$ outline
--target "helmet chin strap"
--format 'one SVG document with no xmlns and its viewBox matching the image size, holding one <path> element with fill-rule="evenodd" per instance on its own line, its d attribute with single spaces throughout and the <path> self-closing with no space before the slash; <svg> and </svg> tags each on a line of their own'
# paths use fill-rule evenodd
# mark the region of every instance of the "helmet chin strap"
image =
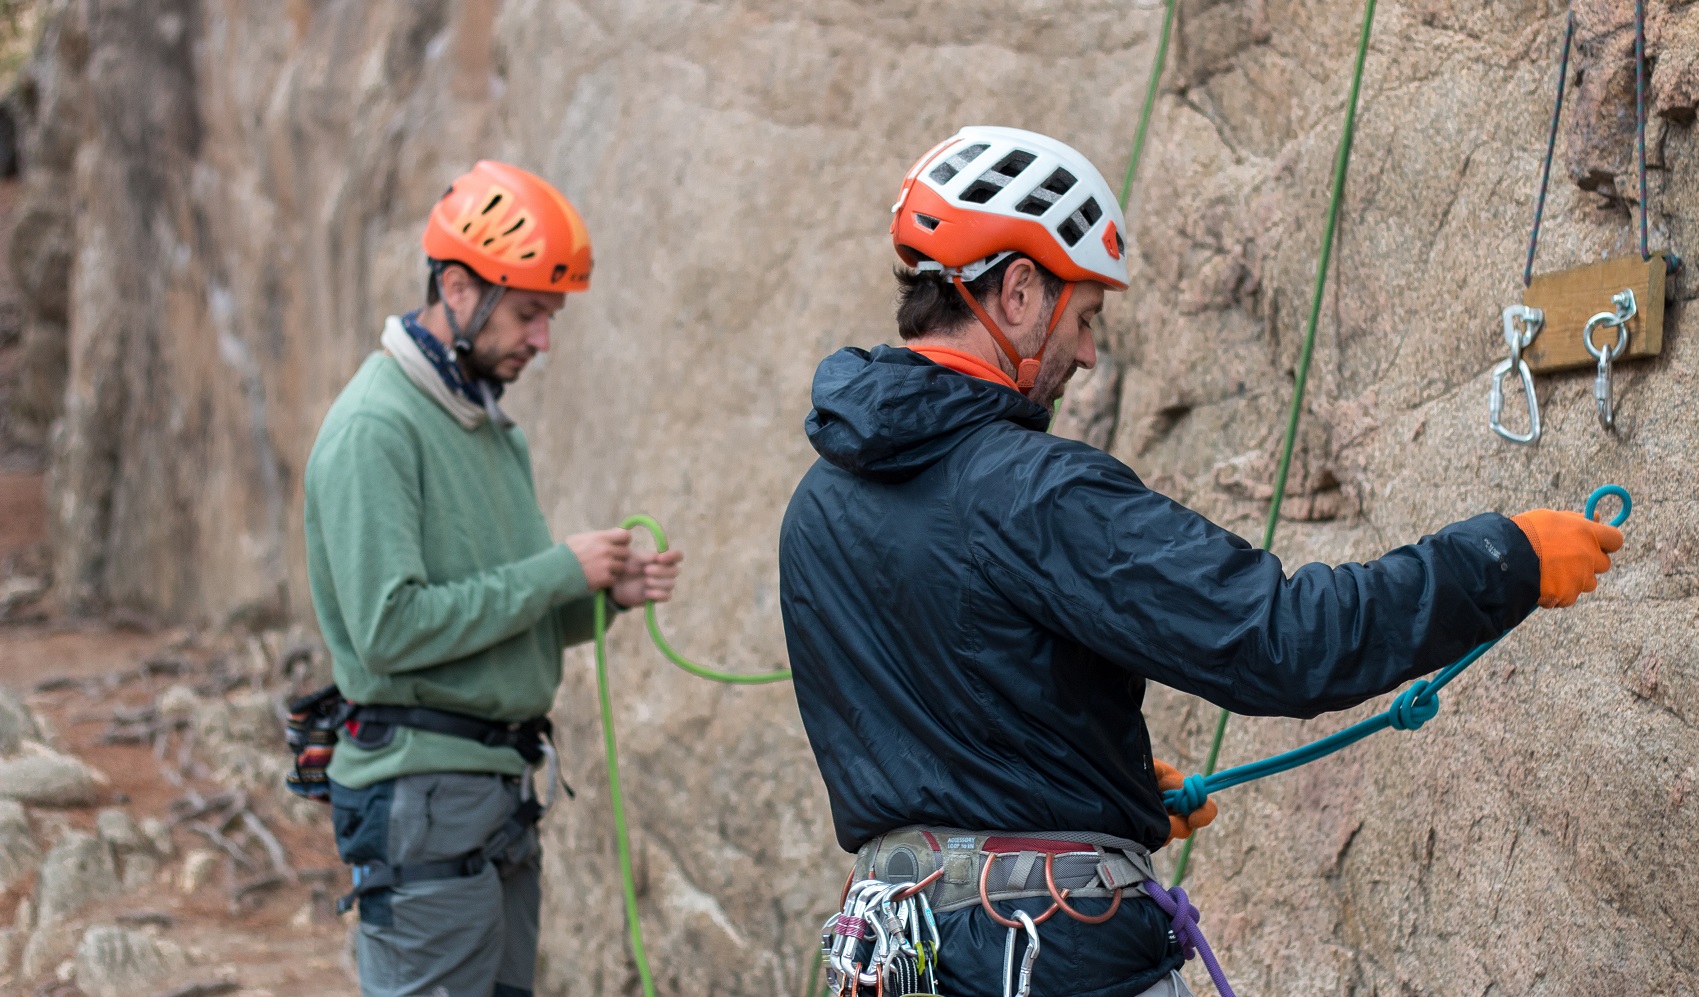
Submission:
<svg viewBox="0 0 1699 997">
<path fill-rule="evenodd" d="M 443 266 L 439 264 L 434 269 L 433 277 L 453 339 L 452 344 L 454 351 L 469 372 L 481 398 L 486 414 L 493 424 L 505 428 L 515 425 L 498 406 L 487 373 L 479 368 L 475 359 L 473 342 L 503 297 L 506 289 L 500 285 L 490 284 L 482 294 L 470 320 L 464 329 L 460 325 L 453 308 L 448 302 L 442 280 Z"/>
<path fill-rule="evenodd" d="M 1016 389 L 1024 395 L 1032 390 L 1041 367 L 1044 352 L 1065 310 L 1075 286 L 1073 282 L 1066 282 L 1056 301 L 1044 337 L 1036 353 L 1031 358 L 1023 358 L 996 322 L 967 288 L 960 269 L 948 272 L 953 284 L 962 298 L 993 338 L 1016 369 Z"/>
</svg>

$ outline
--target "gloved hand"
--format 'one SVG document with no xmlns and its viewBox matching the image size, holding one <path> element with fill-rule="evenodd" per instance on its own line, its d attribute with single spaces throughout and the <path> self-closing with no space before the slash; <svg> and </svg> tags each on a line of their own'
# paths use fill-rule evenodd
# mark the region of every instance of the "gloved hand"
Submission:
<svg viewBox="0 0 1699 997">
<path fill-rule="evenodd" d="M 1620 550 L 1625 540 L 1618 529 L 1603 523 L 1591 521 L 1579 513 L 1539 508 L 1511 518 L 1526 535 L 1540 561 L 1541 572 L 1539 605 L 1543 608 L 1567 607 L 1574 604 L 1581 593 L 1593 591 L 1598 585 L 1597 576 L 1609 570 L 1612 562 L 1607 554 Z"/>
<path fill-rule="evenodd" d="M 1217 804 L 1210 798 L 1199 809 L 1184 817 L 1170 813 L 1170 834 L 1164 845 L 1176 839 L 1187 839 L 1194 831 L 1211 823 L 1218 814 Z M 1160 790 L 1164 792 L 1182 788 L 1185 777 L 1176 769 L 1161 760 L 1153 760 Z"/>
</svg>

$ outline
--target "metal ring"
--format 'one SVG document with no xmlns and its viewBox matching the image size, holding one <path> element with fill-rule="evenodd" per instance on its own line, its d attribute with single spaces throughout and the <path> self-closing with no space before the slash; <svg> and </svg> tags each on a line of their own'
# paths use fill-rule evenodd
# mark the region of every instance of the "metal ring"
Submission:
<svg viewBox="0 0 1699 997">
<path fill-rule="evenodd" d="M 1594 315 L 1587 322 L 1584 328 L 1584 344 L 1588 352 L 1597 359 L 1614 361 L 1620 357 L 1627 348 L 1629 337 L 1626 321 L 1613 312 L 1609 313 L 1602 312 Z M 1618 331 L 1618 338 L 1609 351 L 1602 350 L 1593 343 L 1593 333 L 1601 324 L 1615 327 Z"/>
<path fill-rule="evenodd" d="M 994 921 L 1005 928 L 1024 927 L 1020 921 L 1002 917 L 991 905 L 987 889 L 989 869 L 997 855 L 988 853 L 979 878 L 979 895 L 985 910 Z M 1053 916 L 1060 907 L 1054 902 L 1051 907 L 1038 917 L 1033 919 L 1034 924 L 1041 924 Z M 1061 895 L 1065 897 L 1068 891 L 1062 891 Z"/>
<path fill-rule="evenodd" d="M 1119 888 L 1114 889 L 1112 903 L 1103 914 L 1094 916 L 1084 915 L 1070 907 L 1066 902 L 1064 894 L 1059 893 L 1054 882 L 1053 871 L 1054 853 L 1046 853 L 1044 866 L 1046 885 L 1057 907 L 1070 917 L 1083 923 L 1093 925 L 1105 923 L 1115 915 L 1121 905 L 1123 890 Z"/>
<path fill-rule="evenodd" d="M 1610 496 L 1618 498 L 1622 506 L 1617 515 L 1610 520 L 1609 525 L 1620 528 L 1628 519 L 1632 511 L 1633 503 L 1629 492 L 1624 487 L 1614 484 L 1606 484 L 1596 489 L 1587 500 L 1584 507 L 1584 516 L 1590 520 L 1595 520 L 1597 507 L 1601 499 Z"/>
</svg>

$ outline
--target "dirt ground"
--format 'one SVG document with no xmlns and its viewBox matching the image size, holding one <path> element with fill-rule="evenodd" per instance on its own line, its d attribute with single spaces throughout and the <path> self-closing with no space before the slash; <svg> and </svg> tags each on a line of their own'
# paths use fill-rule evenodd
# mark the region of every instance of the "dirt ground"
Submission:
<svg viewBox="0 0 1699 997">
<path fill-rule="evenodd" d="M 48 523 L 41 455 L 10 440 L 0 423 L 0 684 L 21 695 L 46 728 L 50 747 L 90 764 L 107 778 L 93 807 L 29 808 L 43 853 L 69 829 L 92 830 L 101 808 L 122 807 L 137 823 L 150 816 L 170 824 L 173 850 L 151 883 L 95 905 L 76 915 L 72 924 L 140 926 L 186 951 L 190 967 L 135 996 L 237 994 L 311 995 L 356 993 L 347 952 L 348 925 L 333 914 L 332 902 L 347 880 L 331 841 L 327 811 L 289 802 L 276 779 L 254 779 L 233 787 L 226 763 L 184 723 L 136 744 L 116 736 L 125 717 L 146 714 L 172 686 L 199 686 L 203 715 L 218 716 L 219 694 L 242 695 L 242 676 L 228 671 L 257 641 L 242 635 L 148 630 L 129 620 L 66 620 L 44 599 L 29 597 L 46 580 Z M 251 873 L 223 855 L 224 865 L 191 892 L 181 888 L 186 856 L 210 844 L 196 829 L 195 800 L 212 801 L 232 792 L 272 832 L 287 858 L 286 875 Z M 30 979 L 18 978 L 25 933 L 14 931 L 10 960 L 0 958 L 0 994 L 70 997 L 80 994 L 64 962 Z M 0 329 L 0 410 L 4 408 L 18 369 L 18 336 Z M 36 887 L 33 877 L 0 894 L 0 929 L 7 927 Z M 254 756 L 284 755 L 281 720 L 271 717 L 275 730 L 251 738 Z M 6 243 L 16 181 L 0 181 L 0 247 Z M 280 700 L 287 688 L 249 676 L 245 690 L 250 699 L 262 690 Z M 0 286 L 0 318 L 15 313 L 9 286 Z"/>
</svg>

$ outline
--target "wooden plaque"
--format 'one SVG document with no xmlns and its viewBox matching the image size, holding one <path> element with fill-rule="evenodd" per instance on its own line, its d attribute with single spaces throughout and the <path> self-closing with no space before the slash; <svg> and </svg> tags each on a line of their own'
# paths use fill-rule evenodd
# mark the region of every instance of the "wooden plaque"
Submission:
<svg viewBox="0 0 1699 997">
<path fill-rule="evenodd" d="M 1536 374 L 1597 366 L 1597 361 L 1586 349 L 1582 337 L 1587 320 L 1599 312 L 1614 312 L 1612 296 L 1626 289 L 1634 290 L 1638 314 L 1627 323 L 1630 338 L 1626 354 L 1617 363 L 1661 354 L 1667 265 L 1662 251 L 1654 252 L 1649 261 L 1632 256 L 1535 276 L 1524 293 L 1524 304 L 1544 312 L 1544 325 L 1523 356 Z M 1595 342 L 1606 347 L 1614 342 L 1615 330 L 1604 329 L 1597 331 Z"/>
</svg>

